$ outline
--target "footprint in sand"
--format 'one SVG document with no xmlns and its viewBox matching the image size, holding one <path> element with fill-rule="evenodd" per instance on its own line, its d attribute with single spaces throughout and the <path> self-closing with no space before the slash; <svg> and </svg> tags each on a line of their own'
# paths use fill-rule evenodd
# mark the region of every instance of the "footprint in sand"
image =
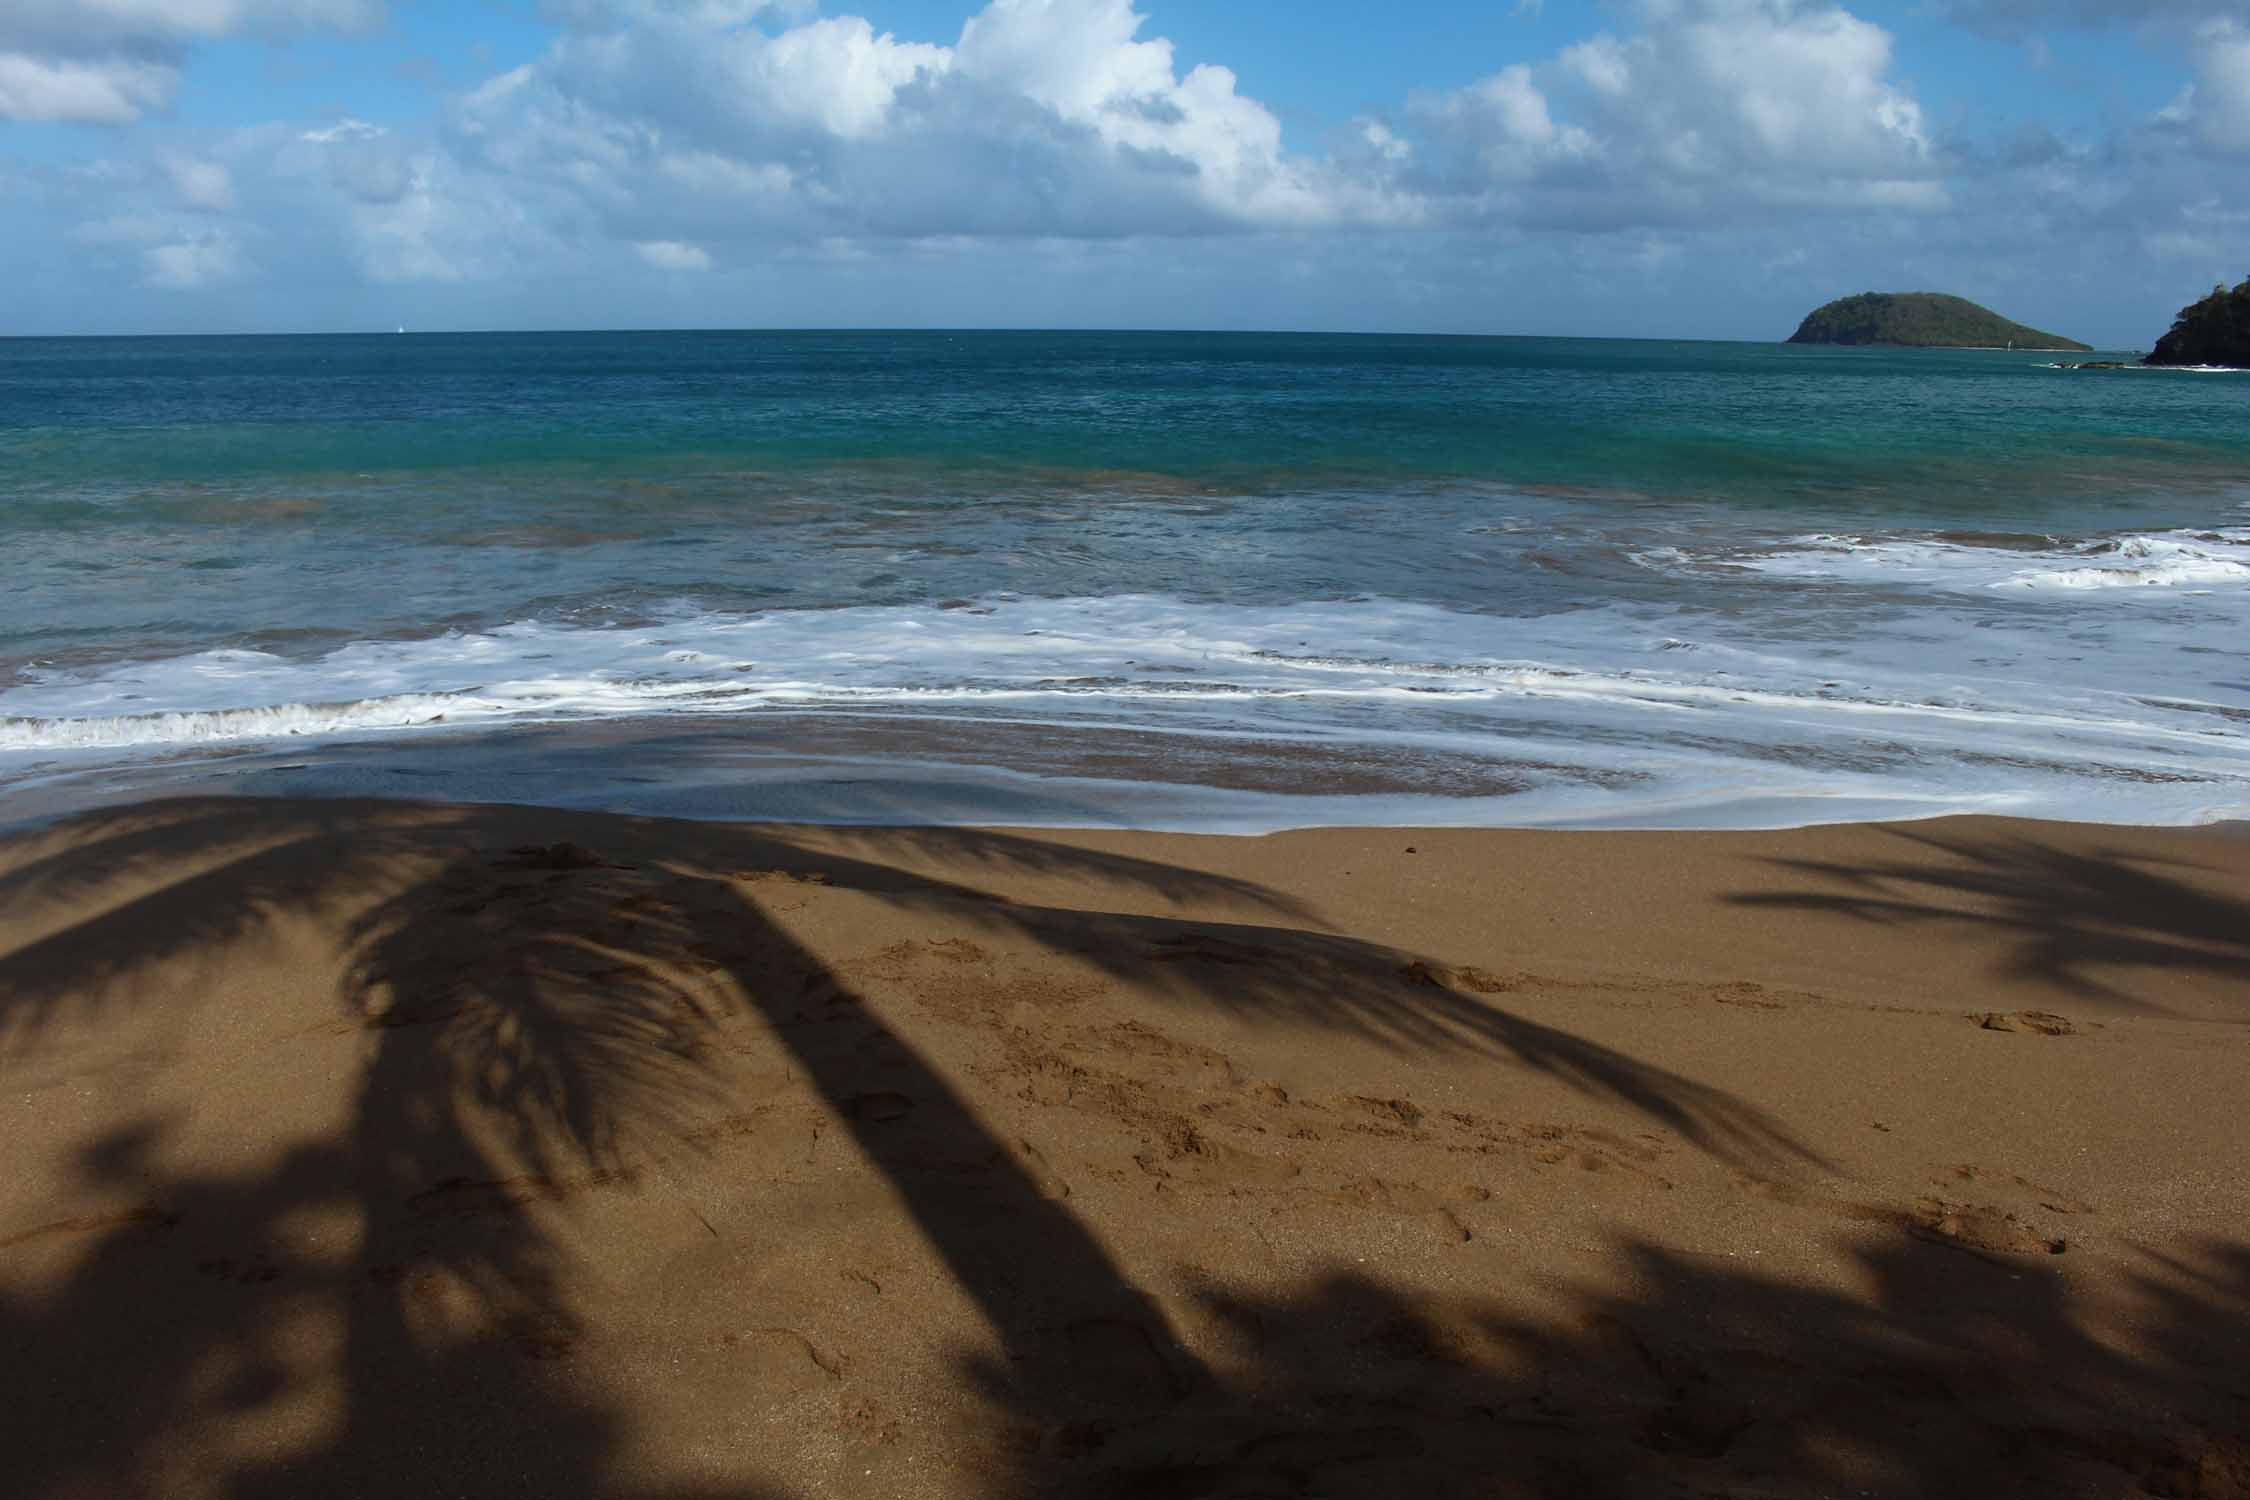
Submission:
<svg viewBox="0 0 2250 1500">
<path fill-rule="evenodd" d="M 1484 1337 L 1473 1319 L 1463 1317 L 1426 1302 L 1419 1306 L 1405 1306 L 1357 1340 L 1361 1349 L 1400 1364 L 1427 1366 L 1461 1365 L 1473 1362 Z"/>
<path fill-rule="evenodd" d="M 1185 1394 L 1180 1381 L 1145 1328 L 1138 1323 L 1119 1318 L 1094 1318 L 1071 1323 L 1061 1333 L 1075 1377 L 1073 1395 L 1104 1405 L 1143 1409 L 1172 1404 Z"/>
<path fill-rule="evenodd" d="M 1207 1357 L 1215 1355 L 1225 1362 L 1253 1360 L 1265 1353 L 1266 1321 L 1254 1302 L 1243 1300 L 1210 1281 L 1207 1274 L 1194 1267 L 1181 1268 L 1188 1287 L 1184 1293 L 1159 1294 L 1154 1298 L 1164 1318 L 1178 1333 L 1183 1345 Z"/>
<path fill-rule="evenodd" d="M 474 1010 L 490 1011 L 492 1007 L 458 999 L 443 997 L 429 1000 L 396 1002 L 384 1009 L 367 1012 L 355 1018 L 324 1028 L 332 1033 L 359 1031 L 393 1030 L 446 1023 Z"/>
<path fill-rule="evenodd" d="M 1786 1002 L 1771 997 L 1762 985 L 1745 980 L 1712 987 L 1704 993 L 1708 998 L 1719 1004 L 1740 1008 L 1767 1011 L 1782 1011 L 1788 1008 Z"/>
<path fill-rule="evenodd" d="M 1355 1095 L 1346 1097 L 1346 1102 L 1368 1118 L 1373 1124 L 1360 1127 L 1384 1134 L 1418 1134 L 1425 1118 L 1425 1112 L 1409 1099 L 1402 1097 L 1385 1097 Z"/>
<path fill-rule="evenodd" d="M 1228 1189 L 1275 1188 L 1293 1180 L 1301 1173 L 1298 1163 L 1288 1157 L 1249 1152 L 1211 1138 L 1183 1118 L 1167 1125 L 1161 1143 L 1135 1154 L 1134 1160 L 1144 1173 L 1161 1181 L 1176 1180 L 1203 1186 Z"/>
<path fill-rule="evenodd" d="M 1050 1165 L 1044 1154 L 1028 1140 L 1019 1138 L 1015 1143 L 1013 1155 L 1017 1168 L 1030 1179 L 1040 1197 L 1057 1201 L 1069 1198 L 1071 1190 L 1069 1185 Z"/>
<path fill-rule="evenodd" d="M 739 1375 L 754 1393 L 770 1401 L 783 1399 L 828 1385 L 841 1378 L 841 1367 L 835 1359 L 823 1355 L 804 1335 L 791 1328 L 769 1327 L 719 1334 L 716 1340 Z"/>
<path fill-rule="evenodd" d="M 562 872 L 607 868 L 630 868 L 605 859 L 594 852 L 574 843 L 559 842 L 551 845 L 517 847 L 501 858 L 490 862 L 492 868 Z"/>
<path fill-rule="evenodd" d="M 1543 1124 L 1523 1127 L 1521 1134 L 1535 1161 L 1544 1166 L 1572 1165 L 1584 1171 L 1596 1173 L 1620 1172 L 1667 1191 L 1675 1184 L 1651 1167 L 1666 1154 L 1662 1146 L 1646 1138 L 1636 1142 L 1604 1129 Z"/>
<path fill-rule="evenodd" d="M 772 1112 L 772 1106 L 761 1106 L 748 1112 L 731 1115 L 679 1133 L 678 1139 L 692 1147 L 707 1149 L 727 1142 L 745 1139 L 757 1134 L 760 1120 Z"/>
<path fill-rule="evenodd" d="M 1955 1204 L 1936 1199 L 1923 1199 L 1906 1216 L 1907 1229 L 1919 1237 L 1972 1250 L 2009 1254 L 2063 1254 L 2068 1246 L 2063 1238 L 2046 1236 L 1999 1207 Z"/>
<path fill-rule="evenodd" d="M 1370 1177 L 1345 1183 L 1331 1198 L 1347 1206 L 1371 1208 L 1422 1221 L 1448 1243 L 1467 1243 L 1473 1235 L 1454 1210 L 1490 1199 L 1489 1191 L 1473 1184 L 1442 1191 L 1407 1182 L 1396 1182 Z"/>
<path fill-rule="evenodd" d="M 254 1256 L 239 1262 L 230 1257 L 215 1257 L 198 1261 L 196 1268 L 200 1274 L 215 1279 L 246 1285 L 264 1285 L 280 1279 L 283 1273 L 281 1268 L 263 1256 Z"/>
<path fill-rule="evenodd" d="M 938 940 L 908 940 L 892 943 L 875 954 L 875 962 L 899 976 L 910 971 L 919 960 L 936 959 L 949 964 L 964 965 L 982 964 L 991 961 L 992 955 L 974 942 L 957 938 Z"/>
<path fill-rule="evenodd" d="M 1080 1042 L 1089 1051 L 1152 1063 L 1167 1074 L 1209 1088 L 1232 1088 L 1240 1082 L 1239 1072 L 1229 1057 L 1215 1049 L 1179 1040 L 1141 1022 L 1129 1020 L 1085 1032 Z"/>
<path fill-rule="evenodd" d="M 887 1091 L 875 1091 L 857 1095 L 843 1103 L 841 1111 L 848 1119 L 859 1122 L 888 1123 L 905 1118 L 914 1108 L 914 1102 L 904 1094 Z"/>
<path fill-rule="evenodd" d="M 504 1325 L 503 1334 L 526 1357 L 534 1360 L 549 1361 L 565 1358 L 573 1352 L 579 1340 L 580 1330 L 573 1320 L 558 1312 L 528 1314 L 511 1319 Z"/>
<path fill-rule="evenodd" d="M 409 1197 L 406 1205 L 417 1214 L 439 1216 L 513 1213 L 532 1202 L 557 1202 L 592 1190 L 631 1191 L 637 1186 L 639 1172 L 630 1168 L 604 1168 L 569 1178 L 530 1173 L 502 1179 L 478 1180 L 457 1177 L 446 1179 Z"/>
<path fill-rule="evenodd" d="M 124 1210 L 81 1215 L 40 1225 L 0 1239 L 0 1251 L 54 1237 L 94 1234 L 120 1229 L 135 1230 L 152 1237 L 179 1224 L 178 1215 L 156 1207 L 144 1206 Z"/>
<path fill-rule="evenodd" d="M 1212 935 L 1190 933 L 1163 940 L 1148 951 L 1147 958 L 1157 962 L 1192 962 L 1231 966 L 1261 965 L 1280 961 L 1283 956 L 1273 949 L 1248 944 Z"/>
<path fill-rule="evenodd" d="M 2082 1028 L 2070 1019 L 2057 1014 L 2034 1010 L 2024 1010 L 2011 1013 L 1983 1013 L 1975 1017 L 1981 1029 L 2000 1032 L 2034 1034 L 2052 1037 L 2083 1035 Z"/>
<path fill-rule="evenodd" d="M 1964 1204 L 1927 1196 L 1906 1207 L 1833 1198 L 1744 1174 L 1737 1177 L 1736 1187 L 1771 1201 L 1825 1213 L 1848 1220 L 1891 1225 L 1922 1241 L 1975 1252 L 1998 1254 L 2064 1254 L 2069 1244 L 2064 1238 L 2045 1235 L 2001 1206 Z"/>
<path fill-rule="evenodd" d="M 1107 1475 L 1100 1492 L 1117 1500 L 1172 1500 L 1180 1495 L 1258 1497 L 1307 1494 L 1306 1484 L 1315 1476 L 1347 1493 L 1391 1493 L 1392 1486 L 1368 1484 L 1424 1451 L 1422 1441 L 1405 1426 L 1343 1428 L 1317 1423 L 1304 1430 L 1270 1433 L 1241 1444 L 1231 1457 L 1190 1469 L 1173 1465 L 1115 1469 Z"/>
<path fill-rule="evenodd" d="M 1021 1190 L 1027 1186 L 1036 1197 L 1057 1202 L 1070 1197 L 1070 1186 L 1032 1143 L 1019 1139 L 1006 1146 L 994 1144 L 948 1150 L 926 1144 L 910 1150 L 896 1165 L 932 1191 L 949 1187 L 985 1197 L 996 1204 L 1019 1203 Z"/>
<path fill-rule="evenodd" d="M 1963 1184 L 1978 1183 L 1984 1192 L 1994 1192 L 2063 1216 L 2074 1216 L 2093 1212 L 2092 1204 L 2060 1191 L 2039 1185 L 2020 1175 L 1998 1173 L 1969 1164 L 1959 1164 L 1930 1179 L 1932 1186 L 1958 1188 Z"/>
<path fill-rule="evenodd" d="M 1400 976 L 1415 987 L 1468 991 L 1475 994 L 1490 995 L 1509 993 L 1524 987 L 1528 980 L 1523 977 L 1503 977 L 1469 966 L 1451 966 L 1424 960 L 1414 960 L 1400 967 Z"/>
</svg>

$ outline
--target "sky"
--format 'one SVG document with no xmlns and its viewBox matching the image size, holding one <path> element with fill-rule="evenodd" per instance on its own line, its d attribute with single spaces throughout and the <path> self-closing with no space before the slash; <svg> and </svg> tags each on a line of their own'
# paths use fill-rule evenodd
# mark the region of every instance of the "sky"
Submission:
<svg viewBox="0 0 2250 1500">
<path fill-rule="evenodd" d="M 0 0 L 0 335 L 648 327 L 1223 327 L 1775 340 L 1820 302 L 1863 290 L 1946 290 L 2104 348 L 2147 348 L 2183 303 L 2250 274 L 2250 0 L 1392 0 L 364 0 Z"/>
</svg>

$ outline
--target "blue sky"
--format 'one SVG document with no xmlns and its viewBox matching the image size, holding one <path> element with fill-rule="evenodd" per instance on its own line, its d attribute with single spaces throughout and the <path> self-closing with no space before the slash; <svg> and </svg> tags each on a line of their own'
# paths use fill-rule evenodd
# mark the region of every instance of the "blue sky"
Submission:
<svg viewBox="0 0 2250 1500">
<path fill-rule="evenodd" d="M 819 5 L 792 0 L 7 0 L 0 26 L 0 288 L 0 333 L 261 331 L 377 327 L 1012 325 L 1286 327 L 1768 338 L 1828 297 L 1871 288 L 1957 290 L 2024 320 L 2111 346 L 2147 345 L 2182 301 L 2250 272 L 2250 15 L 2232 0 L 1639 0 L 1392 4 L 1262 0 L 885 0 Z"/>
</svg>

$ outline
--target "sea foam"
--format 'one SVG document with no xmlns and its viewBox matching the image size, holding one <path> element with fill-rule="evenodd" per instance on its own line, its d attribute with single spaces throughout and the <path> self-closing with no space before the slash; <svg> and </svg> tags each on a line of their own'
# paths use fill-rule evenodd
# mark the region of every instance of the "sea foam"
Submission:
<svg viewBox="0 0 2250 1500">
<path fill-rule="evenodd" d="M 1765 549 L 1693 553 L 1656 548 L 1634 555 L 1642 565 L 1662 570 L 1731 569 L 1783 578 L 1818 579 L 1847 583 L 1914 584 L 1944 589 L 2084 590 L 2146 588 L 2239 588 L 2250 584 L 2250 528 L 2227 528 L 2105 538 L 2058 544 L 2044 551 L 1963 544 L 1933 537 L 1887 537 L 1814 533 L 1792 537 Z"/>
<path fill-rule="evenodd" d="M 2149 617 L 2090 660 L 2081 639 L 2057 638 L 2047 608 L 1982 587 L 1983 613 L 1933 652 L 1930 616 L 1860 617 L 1849 632 L 1785 633 L 1696 610 L 1615 604 L 1523 619 L 1381 599 L 1254 607 L 1142 595 L 740 613 L 679 607 L 651 624 L 602 628 L 534 621 L 410 640 L 357 642 L 309 656 L 229 648 L 80 671 L 36 667 L 0 696 L 0 760 L 51 773 L 78 758 L 332 738 L 419 736 L 511 725 L 822 714 L 952 725 L 965 743 L 999 725 L 1101 739 L 1124 731 L 1297 746 L 1303 752 L 1356 758 L 1461 755 L 1521 764 L 1526 786 L 1561 786 L 1539 815 L 1615 819 L 1696 800 L 1699 786 L 1797 802 L 1898 797 L 1922 807 L 2082 814 L 2096 788 L 2108 815 L 2144 821 L 2191 821 L 2250 809 L 2250 740 L 2189 643 L 2205 622 Z M 1800 538 L 1783 556 L 1880 569 L 1963 550 L 1914 542 L 1865 549 Z M 2114 566 L 2177 566 L 2169 539 L 2144 537 L 2113 545 Z"/>
</svg>

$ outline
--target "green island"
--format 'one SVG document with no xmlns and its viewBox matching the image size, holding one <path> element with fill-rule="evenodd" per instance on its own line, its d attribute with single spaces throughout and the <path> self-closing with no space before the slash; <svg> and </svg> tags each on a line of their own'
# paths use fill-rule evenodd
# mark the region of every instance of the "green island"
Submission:
<svg viewBox="0 0 2250 1500">
<path fill-rule="evenodd" d="M 2163 336 L 2142 363 L 2155 366 L 2219 366 L 2250 367 L 2250 278 L 2230 290 L 2221 283 L 2206 297 L 2180 310 L 2171 329 Z"/>
<path fill-rule="evenodd" d="M 1948 348 L 2007 348 L 2090 352 L 2092 346 L 2018 324 L 1961 297 L 1929 292 L 1889 293 L 1869 292 L 1834 300 L 1810 313 L 1786 342 L 1800 344 L 1861 345 Z"/>
</svg>

